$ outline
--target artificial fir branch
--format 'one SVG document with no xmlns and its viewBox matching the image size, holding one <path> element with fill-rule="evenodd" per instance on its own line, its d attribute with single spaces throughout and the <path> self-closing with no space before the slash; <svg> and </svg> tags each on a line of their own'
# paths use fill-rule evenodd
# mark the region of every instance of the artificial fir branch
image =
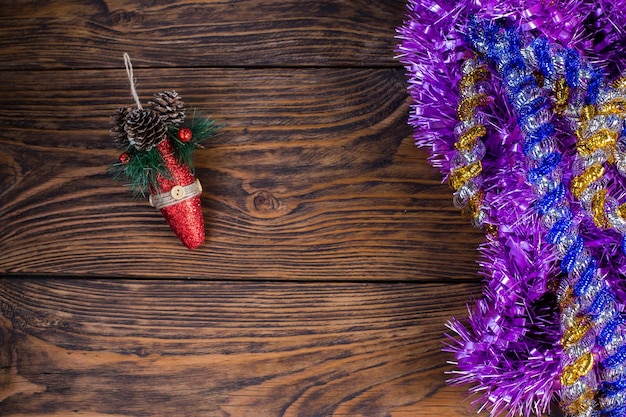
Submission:
<svg viewBox="0 0 626 417">
<path fill-rule="evenodd" d="M 119 180 L 124 179 L 128 181 L 128 185 L 135 198 L 145 198 L 152 188 L 158 188 L 157 177 L 162 176 L 169 179 L 171 175 L 164 164 L 162 157 L 155 147 L 147 151 L 137 150 L 135 146 L 129 144 L 122 155 L 120 162 L 114 164 L 109 170 L 114 179 Z M 188 166 L 193 173 L 193 152 L 215 133 L 219 128 L 215 121 L 194 110 L 191 120 L 179 126 L 169 126 L 168 135 L 173 145 L 178 162 Z M 178 136 L 178 132 L 185 127 L 191 130 L 191 139 L 184 143 Z"/>
<path fill-rule="evenodd" d="M 194 110 L 193 115 L 190 122 L 186 122 L 181 126 L 172 126 L 168 129 L 168 133 L 172 141 L 178 162 L 189 166 L 192 172 L 194 172 L 193 161 L 192 156 L 195 149 L 199 148 L 203 148 L 202 144 L 209 138 L 215 135 L 220 126 L 212 119 L 202 114 L 204 113 Z M 191 129 L 191 139 L 186 142 L 182 141 L 179 137 L 179 131 L 184 128 Z"/>
<path fill-rule="evenodd" d="M 148 151 L 137 151 L 134 146 L 129 145 L 126 151 L 121 158 L 128 157 L 127 162 L 121 161 L 112 165 L 108 172 L 117 180 L 124 179 L 128 181 L 127 185 L 135 198 L 145 198 L 151 187 L 157 186 L 157 177 L 159 174 L 168 178 L 170 174 L 163 164 L 163 160 L 156 148 L 151 149 Z"/>
</svg>

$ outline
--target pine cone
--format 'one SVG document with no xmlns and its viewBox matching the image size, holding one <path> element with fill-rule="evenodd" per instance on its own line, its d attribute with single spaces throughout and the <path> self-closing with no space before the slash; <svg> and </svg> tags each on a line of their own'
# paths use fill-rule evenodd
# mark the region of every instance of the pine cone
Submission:
<svg viewBox="0 0 626 417">
<path fill-rule="evenodd" d="M 167 129 L 157 113 L 148 109 L 134 109 L 127 115 L 124 127 L 129 142 L 135 146 L 138 151 L 146 151 L 151 149 L 164 139 Z"/>
<path fill-rule="evenodd" d="M 172 90 L 170 91 L 165 91 L 155 94 L 154 95 L 154 99 L 148 102 L 148 105 L 157 113 L 158 113 L 162 121 L 167 124 L 173 124 L 178 125 L 183 123 L 186 111 L 181 97 L 176 91 Z"/>
<path fill-rule="evenodd" d="M 128 108 L 119 108 L 115 113 L 111 115 L 111 126 L 110 133 L 115 143 L 121 148 L 126 148 L 129 143 L 127 135 L 124 129 L 124 125 L 126 117 L 128 113 Z"/>
</svg>

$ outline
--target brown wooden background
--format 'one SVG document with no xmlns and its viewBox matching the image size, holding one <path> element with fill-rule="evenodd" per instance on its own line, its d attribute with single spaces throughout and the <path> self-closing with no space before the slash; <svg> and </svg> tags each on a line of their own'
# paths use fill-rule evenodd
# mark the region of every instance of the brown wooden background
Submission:
<svg viewBox="0 0 626 417">
<path fill-rule="evenodd" d="M 0 331 L 0 416 L 101 417 L 158 416 L 391 416 L 396 417 L 473 415 L 462 389 L 447 387 L 444 381 L 450 356 L 441 352 L 445 323 L 452 315 L 465 315 L 465 303 L 481 293 L 475 249 L 482 239 L 452 207 L 450 192 L 416 147 L 406 121 L 409 107 L 404 70 L 394 58 L 395 28 L 404 19 L 404 1 L 100 0 L 0 0 L 0 275 L 1 326 Z M 108 134 L 109 115 L 119 106 L 132 105 L 122 52 L 131 54 L 142 100 L 163 89 L 176 89 L 190 106 L 204 109 L 226 127 L 196 156 L 197 174 L 204 186 L 203 201 L 207 240 L 201 248 L 191 252 L 181 245 L 159 214 L 144 201 L 134 201 L 123 185 L 110 179 L 105 170 L 119 156 Z"/>
</svg>

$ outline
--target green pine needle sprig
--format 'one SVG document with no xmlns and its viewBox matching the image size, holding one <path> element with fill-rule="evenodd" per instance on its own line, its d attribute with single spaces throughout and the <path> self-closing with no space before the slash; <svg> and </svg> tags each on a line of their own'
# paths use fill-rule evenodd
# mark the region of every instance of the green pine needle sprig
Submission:
<svg viewBox="0 0 626 417">
<path fill-rule="evenodd" d="M 202 143 L 214 135 L 220 127 L 216 124 L 215 120 L 208 117 L 194 109 L 191 121 L 187 122 L 180 126 L 170 126 L 168 132 L 171 139 L 179 163 L 187 165 L 194 173 L 193 161 L 192 156 L 194 151 L 199 148 L 203 148 Z M 182 142 L 178 137 L 178 131 L 185 127 L 190 129 L 192 133 L 192 139 L 188 142 Z"/>
<path fill-rule="evenodd" d="M 171 179 L 171 174 L 165 166 L 162 158 L 156 147 L 146 151 L 138 151 L 133 145 L 129 145 L 125 151 L 129 162 L 119 162 L 112 165 L 109 169 L 110 174 L 115 180 L 128 180 L 128 185 L 135 198 L 145 198 L 151 188 L 158 189 L 157 177 L 162 176 Z M 168 126 L 168 135 L 174 148 L 175 155 L 179 163 L 187 165 L 193 173 L 193 151 L 198 148 L 202 148 L 202 143 L 215 134 L 220 127 L 211 119 L 194 110 L 191 120 L 179 126 Z M 187 142 L 182 142 L 178 137 L 178 131 L 184 127 L 190 128 L 193 137 Z"/>
<path fill-rule="evenodd" d="M 145 198 L 151 187 L 156 189 L 158 186 L 157 179 L 158 175 L 167 176 L 171 175 L 164 165 L 162 157 L 155 147 L 147 151 L 137 151 L 133 145 L 130 145 L 125 152 L 129 158 L 128 163 L 119 162 L 112 165 L 109 170 L 114 179 L 128 181 L 127 185 L 135 198 Z"/>
</svg>

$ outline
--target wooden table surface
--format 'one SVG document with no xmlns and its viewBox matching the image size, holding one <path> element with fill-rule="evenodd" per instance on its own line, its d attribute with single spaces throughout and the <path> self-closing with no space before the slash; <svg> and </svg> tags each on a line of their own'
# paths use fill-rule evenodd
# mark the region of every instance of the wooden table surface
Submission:
<svg viewBox="0 0 626 417">
<path fill-rule="evenodd" d="M 448 318 L 465 315 L 465 304 L 481 294 L 476 248 L 484 239 L 460 215 L 437 171 L 428 165 L 424 151 L 415 148 L 407 119 L 409 107 L 404 70 L 395 57 L 395 28 L 404 20 L 404 1 L 176 0 L 56 0 L 0 0 L 0 321 L 0 415 L 17 417 L 264 416 L 339 416 L 394 417 L 475 415 L 463 388 L 448 387 L 445 382 L 451 356 L 441 351 Z M 127 51 L 133 60 L 139 95 L 144 103 L 155 92 L 175 88 L 189 106 L 203 109 L 225 126 L 195 157 L 196 173 L 204 187 L 202 198 L 207 242 L 191 252 L 178 241 L 159 213 L 108 176 L 107 169 L 119 156 L 108 133 L 110 114 L 120 106 L 133 105 L 122 56 Z"/>
</svg>

